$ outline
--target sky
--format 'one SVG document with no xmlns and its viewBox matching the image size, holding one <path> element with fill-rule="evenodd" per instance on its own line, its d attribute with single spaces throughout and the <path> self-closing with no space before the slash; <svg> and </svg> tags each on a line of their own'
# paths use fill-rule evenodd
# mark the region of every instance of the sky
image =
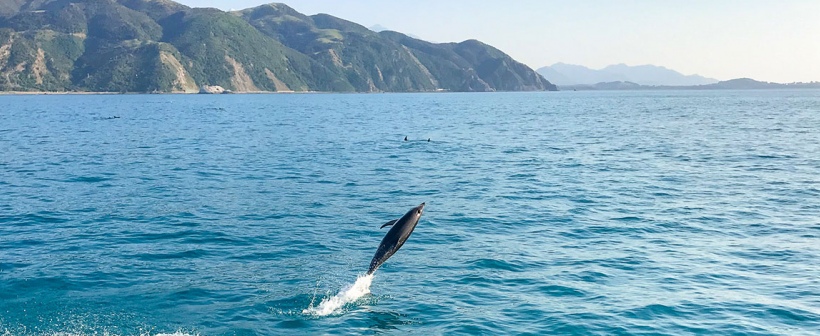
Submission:
<svg viewBox="0 0 820 336">
<path fill-rule="evenodd" d="M 434 42 L 458 42 L 469 39 L 476 39 L 491 45 L 535 69 L 560 62 L 581 65 L 597 69 L 613 64 L 641 65 L 646 64 L 660 65 L 687 74 L 697 74 L 722 80 L 744 77 L 782 83 L 820 81 L 820 0 L 522 0 L 500 1 L 436 0 L 291 0 L 282 2 L 305 14 L 327 13 L 369 27 L 377 25 Z M 253 7 L 270 2 L 257 0 L 180 0 L 184 4 L 194 7 L 214 7 L 226 10 L 235 10 Z"/>
</svg>

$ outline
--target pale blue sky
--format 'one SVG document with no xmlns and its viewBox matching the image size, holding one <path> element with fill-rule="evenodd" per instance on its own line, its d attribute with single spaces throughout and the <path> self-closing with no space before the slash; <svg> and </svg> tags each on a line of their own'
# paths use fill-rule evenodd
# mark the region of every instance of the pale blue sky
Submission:
<svg viewBox="0 0 820 336">
<path fill-rule="evenodd" d="M 665 66 L 687 74 L 698 74 L 723 80 L 744 77 L 777 82 L 820 81 L 820 0 L 523 0 L 501 1 L 433 0 L 362 0 L 355 1 L 321 0 L 293 0 L 283 2 L 305 14 L 326 13 L 370 27 L 376 24 L 434 42 L 451 42 L 474 38 L 495 46 L 520 61 L 534 68 L 561 62 L 600 68 L 610 64 L 623 63 L 631 65 L 652 64 Z M 253 7 L 271 1 L 249 0 L 220 1 L 216 0 L 181 0 L 184 4 L 195 7 L 216 7 L 225 10 Z"/>
</svg>

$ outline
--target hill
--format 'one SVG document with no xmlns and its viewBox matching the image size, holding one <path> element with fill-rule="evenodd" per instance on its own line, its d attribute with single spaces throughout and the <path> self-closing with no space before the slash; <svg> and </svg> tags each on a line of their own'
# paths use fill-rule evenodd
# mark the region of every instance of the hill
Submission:
<svg viewBox="0 0 820 336">
<path fill-rule="evenodd" d="M 363 26 L 324 14 L 306 16 L 283 4 L 269 4 L 236 13 L 263 33 L 304 54 L 328 68 L 339 73 L 358 91 L 434 91 L 438 90 L 461 91 L 507 91 L 556 90 L 555 86 L 545 80 L 534 71 L 492 47 L 476 41 L 467 41 L 457 44 L 433 44 L 391 31 L 376 32 Z M 513 79 L 497 76 L 510 72 Z"/>
<path fill-rule="evenodd" d="M 534 71 L 491 46 L 472 40 L 459 43 L 434 44 L 389 31 L 375 32 L 355 23 L 324 14 L 306 16 L 283 4 L 271 4 L 234 12 L 188 7 L 169 0 L 4 0 L 0 6 L 0 91 L 190 92 L 197 92 L 201 86 L 214 85 L 241 92 L 266 91 L 400 92 L 439 91 L 492 91 L 557 90 L 554 86 Z"/>
<path fill-rule="evenodd" d="M 661 85 L 676 86 L 703 85 L 719 82 L 717 80 L 696 75 L 684 75 L 676 71 L 663 67 L 651 65 L 630 66 L 623 64 L 611 65 L 599 70 L 595 70 L 583 66 L 560 63 L 541 68 L 537 71 L 551 82 L 559 86 L 578 85 L 589 85 L 598 83 L 617 82 L 630 82 L 642 85 L 663 86 Z"/>
</svg>

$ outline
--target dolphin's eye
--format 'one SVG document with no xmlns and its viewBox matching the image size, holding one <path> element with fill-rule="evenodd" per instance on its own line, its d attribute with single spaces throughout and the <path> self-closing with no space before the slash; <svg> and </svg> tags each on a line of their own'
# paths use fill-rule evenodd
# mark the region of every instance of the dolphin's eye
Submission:
<svg viewBox="0 0 820 336">
<path fill-rule="evenodd" d="M 419 210 L 417 210 L 417 213 L 419 214 L 422 212 Z"/>
</svg>

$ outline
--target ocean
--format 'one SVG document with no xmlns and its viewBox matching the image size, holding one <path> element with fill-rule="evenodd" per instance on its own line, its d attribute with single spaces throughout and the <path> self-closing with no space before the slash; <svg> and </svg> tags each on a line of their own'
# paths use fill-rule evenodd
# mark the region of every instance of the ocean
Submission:
<svg viewBox="0 0 820 336">
<path fill-rule="evenodd" d="M 820 90 L 774 91 L 685 91 L 381 94 L 145 95 L 0 95 L 0 335 L 310 335 L 314 334 L 473 335 L 816 335 L 820 334 Z M 423 202 L 428 204 L 411 238 L 373 277 L 363 277 L 386 230 L 378 227 Z"/>
</svg>

